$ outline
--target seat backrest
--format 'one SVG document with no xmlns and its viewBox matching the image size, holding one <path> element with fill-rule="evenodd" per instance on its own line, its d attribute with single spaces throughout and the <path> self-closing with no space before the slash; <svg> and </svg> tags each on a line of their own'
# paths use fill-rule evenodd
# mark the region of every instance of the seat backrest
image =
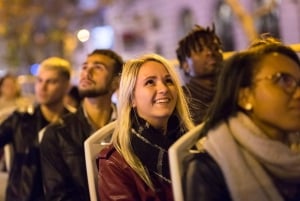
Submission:
<svg viewBox="0 0 300 201">
<path fill-rule="evenodd" d="M 115 127 L 115 121 L 114 121 L 101 128 L 90 136 L 90 137 L 85 140 L 84 144 L 85 158 L 87 175 L 89 192 L 91 201 L 99 201 L 97 190 L 97 179 L 98 171 L 96 161 L 96 159 L 99 153 L 103 148 L 111 143 L 111 134 L 112 134 Z"/>
<path fill-rule="evenodd" d="M 184 159 L 186 159 L 189 154 L 191 154 L 190 150 L 193 145 L 195 145 L 196 142 L 198 138 L 200 130 L 203 127 L 202 124 L 196 127 L 185 134 L 180 138 L 170 147 L 168 151 L 171 177 L 174 200 L 175 201 L 183 201 L 184 199 L 183 190 L 182 179 L 183 175 L 183 171 L 185 168 Z"/>
<path fill-rule="evenodd" d="M 6 193 L 6 189 L 8 181 L 8 177 L 9 173 L 8 172 L 4 172 L 0 171 L 0 200 L 2 201 L 6 200 L 5 197 Z"/>
<path fill-rule="evenodd" d="M 12 144 L 6 144 L 4 147 L 4 157 L 6 169 L 9 172 L 11 170 L 12 160 L 13 162 L 14 153 Z"/>
</svg>

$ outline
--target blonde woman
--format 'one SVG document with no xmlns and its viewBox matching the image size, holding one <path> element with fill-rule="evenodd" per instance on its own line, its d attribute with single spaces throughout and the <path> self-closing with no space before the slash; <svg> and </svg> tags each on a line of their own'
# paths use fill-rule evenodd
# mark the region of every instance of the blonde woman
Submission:
<svg viewBox="0 0 300 201">
<path fill-rule="evenodd" d="M 194 126 L 192 122 L 185 97 L 177 74 L 173 66 L 171 66 L 165 58 L 155 54 L 148 54 L 136 60 L 131 60 L 126 63 L 123 69 L 119 91 L 118 110 L 118 117 L 115 130 L 112 138 L 113 144 L 105 149 L 101 151 L 99 158 L 99 187 L 98 191 L 101 200 L 129 200 L 142 201 L 151 200 L 160 201 L 173 200 L 170 177 L 167 150 L 177 139 Z"/>
</svg>

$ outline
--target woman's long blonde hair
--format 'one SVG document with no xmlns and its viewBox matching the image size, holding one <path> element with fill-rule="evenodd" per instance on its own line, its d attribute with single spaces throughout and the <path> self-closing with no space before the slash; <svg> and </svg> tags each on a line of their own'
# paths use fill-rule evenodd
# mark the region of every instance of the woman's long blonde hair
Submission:
<svg viewBox="0 0 300 201">
<path fill-rule="evenodd" d="M 174 66 L 170 65 L 170 63 L 164 58 L 156 54 L 148 54 L 136 59 L 127 61 L 123 67 L 120 84 L 119 90 L 118 109 L 118 117 L 116 123 L 116 128 L 114 132 L 112 137 L 113 143 L 118 152 L 123 156 L 125 160 L 129 165 L 142 179 L 150 188 L 154 189 L 154 187 L 150 177 L 147 171 L 144 167 L 142 163 L 134 153 L 130 142 L 131 134 L 132 121 L 130 116 L 132 108 L 132 99 L 139 70 L 143 64 L 149 61 L 155 61 L 160 63 L 164 65 L 166 69 L 169 73 L 172 78 L 175 88 L 178 93 L 178 97 L 177 102 L 174 113 L 178 117 L 181 124 L 187 131 L 194 127 L 191 119 L 190 114 L 187 103 L 178 74 L 177 73 Z"/>
</svg>

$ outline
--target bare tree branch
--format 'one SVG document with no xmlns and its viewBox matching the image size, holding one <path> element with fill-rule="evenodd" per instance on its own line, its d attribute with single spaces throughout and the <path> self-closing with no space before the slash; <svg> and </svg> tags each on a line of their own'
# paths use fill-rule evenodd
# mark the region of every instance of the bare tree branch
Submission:
<svg viewBox="0 0 300 201">
<path fill-rule="evenodd" d="M 225 2 L 229 5 L 233 12 L 236 16 L 239 21 L 241 22 L 241 26 L 242 26 L 249 41 L 250 42 L 255 39 L 257 38 L 258 34 L 256 29 L 255 28 L 254 21 L 251 15 L 241 4 L 238 0 L 225 0 Z"/>
</svg>

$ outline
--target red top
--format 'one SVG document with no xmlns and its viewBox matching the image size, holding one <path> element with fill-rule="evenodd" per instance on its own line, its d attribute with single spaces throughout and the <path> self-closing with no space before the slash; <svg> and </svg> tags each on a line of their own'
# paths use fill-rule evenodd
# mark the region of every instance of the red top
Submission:
<svg viewBox="0 0 300 201">
<path fill-rule="evenodd" d="M 172 189 L 170 184 L 157 178 L 152 178 L 153 181 L 156 188 L 155 191 L 151 190 L 145 183 L 127 163 L 121 155 L 121 154 L 116 151 L 116 149 L 111 145 L 102 150 L 99 155 L 98 160 L 99 169 L 98 178 L 98 191 L 100 200 L 107 201 L 169 201 L 173 201 Z"/>
</svg>

